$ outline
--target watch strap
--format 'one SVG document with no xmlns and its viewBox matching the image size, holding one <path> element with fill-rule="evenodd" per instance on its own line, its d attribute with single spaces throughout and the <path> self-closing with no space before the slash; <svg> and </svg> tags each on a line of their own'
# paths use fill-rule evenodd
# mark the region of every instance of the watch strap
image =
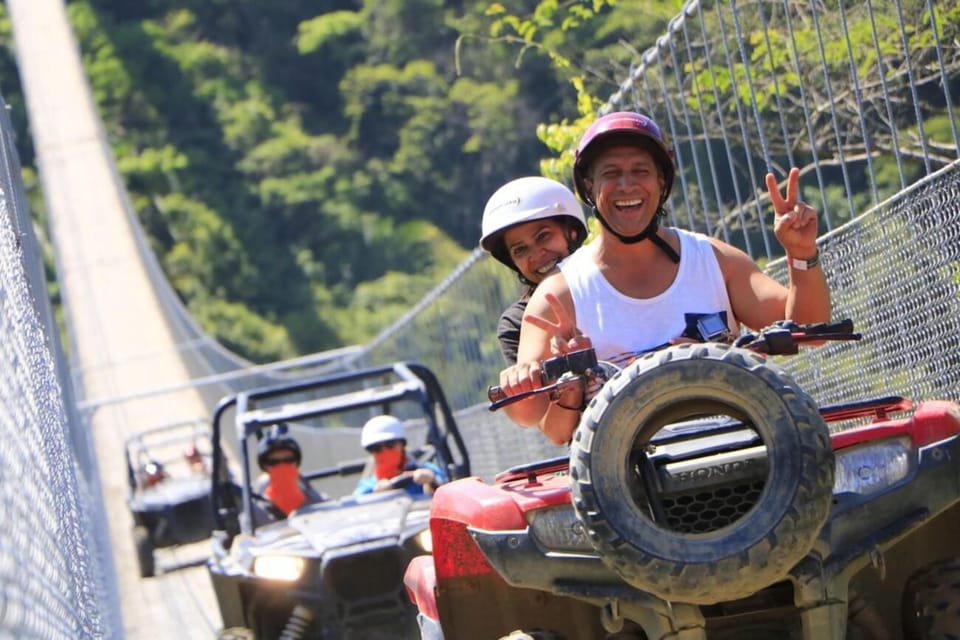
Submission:
<svg viewBox="0 0 960 640">
<path fill-rule="evenodd" d="M 809 270 L 819 265 L 820 261 L 819 249 L 811 258 L 805 260 L 792 257 L 788 255 L 786 260 L 791 268 L 801 271 Z"/>
</svg>

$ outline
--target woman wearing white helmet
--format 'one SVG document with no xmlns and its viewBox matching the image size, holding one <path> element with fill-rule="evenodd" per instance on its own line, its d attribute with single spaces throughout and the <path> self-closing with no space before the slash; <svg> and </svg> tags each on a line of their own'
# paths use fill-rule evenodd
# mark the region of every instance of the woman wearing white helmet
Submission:
<svg viewBox="0 0 960 640">
<path fill-rule="evenodd" d="M 371 418 L 365 424 L 361 433 L 361 444 L 366 451 L 371 454 L 373 462 L 373 474 L 360 480 L 354 492 L 357 495 L 402 488 L 414 496 L 431 495 L 438 486 L 446 481 L 446 476 L 439 466 L 429 462 L 416 462 L 406 452 L 406 437 L 404 424 L 397 418 L 386 414 Z"/>
<path fill-rule="evenodd" d="M 497 334 L 506 363 L 511 366 L 516 363 L 521 320 L 531 293 L 546 276 L 556 271 L 558 263 L 579 247 L 587 236 L 586 222 L 581 205 L 572 191 L 560 182 L 540 176 L 518 178 L 503 185 L 490 198 L 484 208 L 480 246 L 498 260 L 519 274 L 519 279 L 527 288 L 519 300 L 505 310 L 499 320 Z"/>
</svg>

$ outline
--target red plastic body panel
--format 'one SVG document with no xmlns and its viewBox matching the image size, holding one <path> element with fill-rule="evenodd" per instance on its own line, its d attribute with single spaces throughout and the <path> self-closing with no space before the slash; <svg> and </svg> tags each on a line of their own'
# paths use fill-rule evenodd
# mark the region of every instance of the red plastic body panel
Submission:
<svg viewBox="0 0 960 640">
<path fill-rule="evenodd" d="M 436 621 L 439 621 L 439 615 L 436 603 L 435 592 L 437 582 L 434 561 L 430 555 L 414 557 L 408 566 L 404 578 L 404 583 L 411 602 L 415 604 L 421 614 Z"/>
<path fill-rule="evenodd" d="M 530 510 L 570 502 L 569 478 L 565 473 L 554 473 L 537 479 L 533 484 L 525 478 L 490 486 L 478 478 L 467 478 L 442 485 L 434 495 L 431 507 L 431 534 L 433 542 L 436 578 L 454 575 L 475 575 L 492 572 L 491 568 L 467 531 L 467 526 L 490 530 L 522 530 L 528 526 L 523 514 Z"/>
<path fill-rule="evenodd" d="M 838 450 L 852 446 L 888 437 L 909 436 L 915 446 L 920 447 L 942 440 L 960 433 L 960 405 L 953 402 L 936 400 L 919 403 L 912 416 L 893 420 L 885 418 L 879 418 L 865 426 L 832 434 L 831 439 L 834 449 Z"/>
<path fill-rule="evenodd" d="M 542 468 L 535 473 L 500 474 L 495 484 L 487 484 L 478 478 L 468 478 L 450 483 L 440 488 L 434 496 L 431 512 L 431 521 L 444 520 L 487 530 L 519 530 L 527 527 L 524 515 L 527 511 L 570 502 L 569 477 L 564 466 L 555 465 Z M 890 437 L 909 436 L 916 446 L 924 446 L 960 433 L 960 405 L 952 401 L 925 401 L 917 405 L 912 415 L 895 419 L 887 418 L 887 411 L 906 411 L 913 405 L 908 401 L 888 407 L 883 411 L 871 411 L 878 416 L 871 422 L 863 426 L 832 434 L 831 439 L 835 450 Z M 840 411 L 838 415 L 842 420 L 851 417 Z M 433 535 L 436 550 L 438 539 L 436 530 Z"/>
<path fill-rule="evenodd" d="M 527 525 L 523 515 L 526 511 L 569 502 L 569 475 L 564 471 L 537 476 L 536 481 L 532 484 L 526 476 L 489 486 L 478 478 L 468 478 L 444 485 L 435 493 L 431 507 L 431 518 L 459 521 L 482 529 L 497 530 L 524 529 Z"/>
</svg>

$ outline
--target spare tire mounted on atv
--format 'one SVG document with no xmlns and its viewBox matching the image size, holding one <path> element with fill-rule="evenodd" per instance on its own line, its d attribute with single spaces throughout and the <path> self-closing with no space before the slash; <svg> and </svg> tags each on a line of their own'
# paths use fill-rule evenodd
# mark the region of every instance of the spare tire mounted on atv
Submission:
<svg viewBox="0 0 960 640">
<path fill-rule="evenodd" d="M 744 597 L 783 577 L 810 551 L 831 507 L 834 464 L 828 429 L 812 399 L 784 371 L 763 356 L 747 349 L 707 343 L 682 345 L 644 355 L 609 380 L 584 413 L 571 447 L 572 503 L 601 559 L 631 585 L 670 601 L 708 604 Z M 677 498 L 679 506 L 665 506 L 663 480 L 672 472 L 674 480 L 686 473 L 716 479 L 716 492 L 697 490 Z M 715 447 L 701 454 L 683 449 L 683 431 L 698 428 L 689 421 L 710 419 L 714 426 L 724 424 Z M 763 479 L 750 491 L 742 484 L 723 483 L 725 472 L 738 468 L 742 477 L 745 459 Z M 665 437 L 650 441 L 667 426 L 687 421 Z M 751 444 L 742 442 L 747 429 L 758 435 Z M 728 443 L 723 434 L 735 433 Z"/>
</svg>

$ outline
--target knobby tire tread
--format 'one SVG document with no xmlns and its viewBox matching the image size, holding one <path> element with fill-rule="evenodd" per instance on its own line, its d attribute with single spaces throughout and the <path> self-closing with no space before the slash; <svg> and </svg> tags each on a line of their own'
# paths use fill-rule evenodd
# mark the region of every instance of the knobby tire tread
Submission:
<svg viewBox="0 0 960 640">
<path fill-rule="evenodd" d="M 783 577 L 810 550 L 828 514 L 832 498 L 834 464 L 829 432 L 814 401 L 783 371 L 756 353 L 723 345 L 703 344 L 679 346 L 648 355 L 633 363 L 608 382 L 586 410 L 571 447 L 571 469 L 574 507 L 601 558 L 631 585 L 669 600 L 707 604 L 746 596 Z M 623 531 L 621 512 L 612 507 L 615 493 L 600 486 L 603 477 L 593 475 L 616 466 L 597 459 L 604 442 L 615 438 L 611 430 L 632 428 L 618 423 L 634 416 L 625 394 L 645 394 L 658 397 L 674 392 L 670 377 L 673 371 L 714 374 L 714 385 L 731 366 L 736 370 L 730 377 L 748 375 L 758 378 L 763 384 L 757 385 L 768 398 L 742 398 L 744 389 L 730 388 L 729 395 L 745 404 L 763 402 L 778 396 L 796 431 L 796 442 L 781 435 L 791 433 L 792 426 L 773 425 L 766 436 L 780 435 L 783 442 L 766 442 L 768 449 L 792 446 L 801 463 L 790 473 L 780 475 L 782 487 L 762 493 L 761 500 L 769 502 L 781 494 L 789 495 L 788 504 L 758 504 L 751 513 L 763 509 L 780 509 L 779 520 L 768 530 L 745 536 L 754 540 L 740 546 L 730 545 L 731 536 L 715 542 L 716 556 L 703 560 L 667 556 L 663 549 L 682 548 L 691 542 L 684 535 L 659 528 L 654 532 L 663 544 L 651 544 L 650 540 L 632 538 L 633 531 Z M 734 526 L 750 526 L 750 513 Z"/>
</svg>

